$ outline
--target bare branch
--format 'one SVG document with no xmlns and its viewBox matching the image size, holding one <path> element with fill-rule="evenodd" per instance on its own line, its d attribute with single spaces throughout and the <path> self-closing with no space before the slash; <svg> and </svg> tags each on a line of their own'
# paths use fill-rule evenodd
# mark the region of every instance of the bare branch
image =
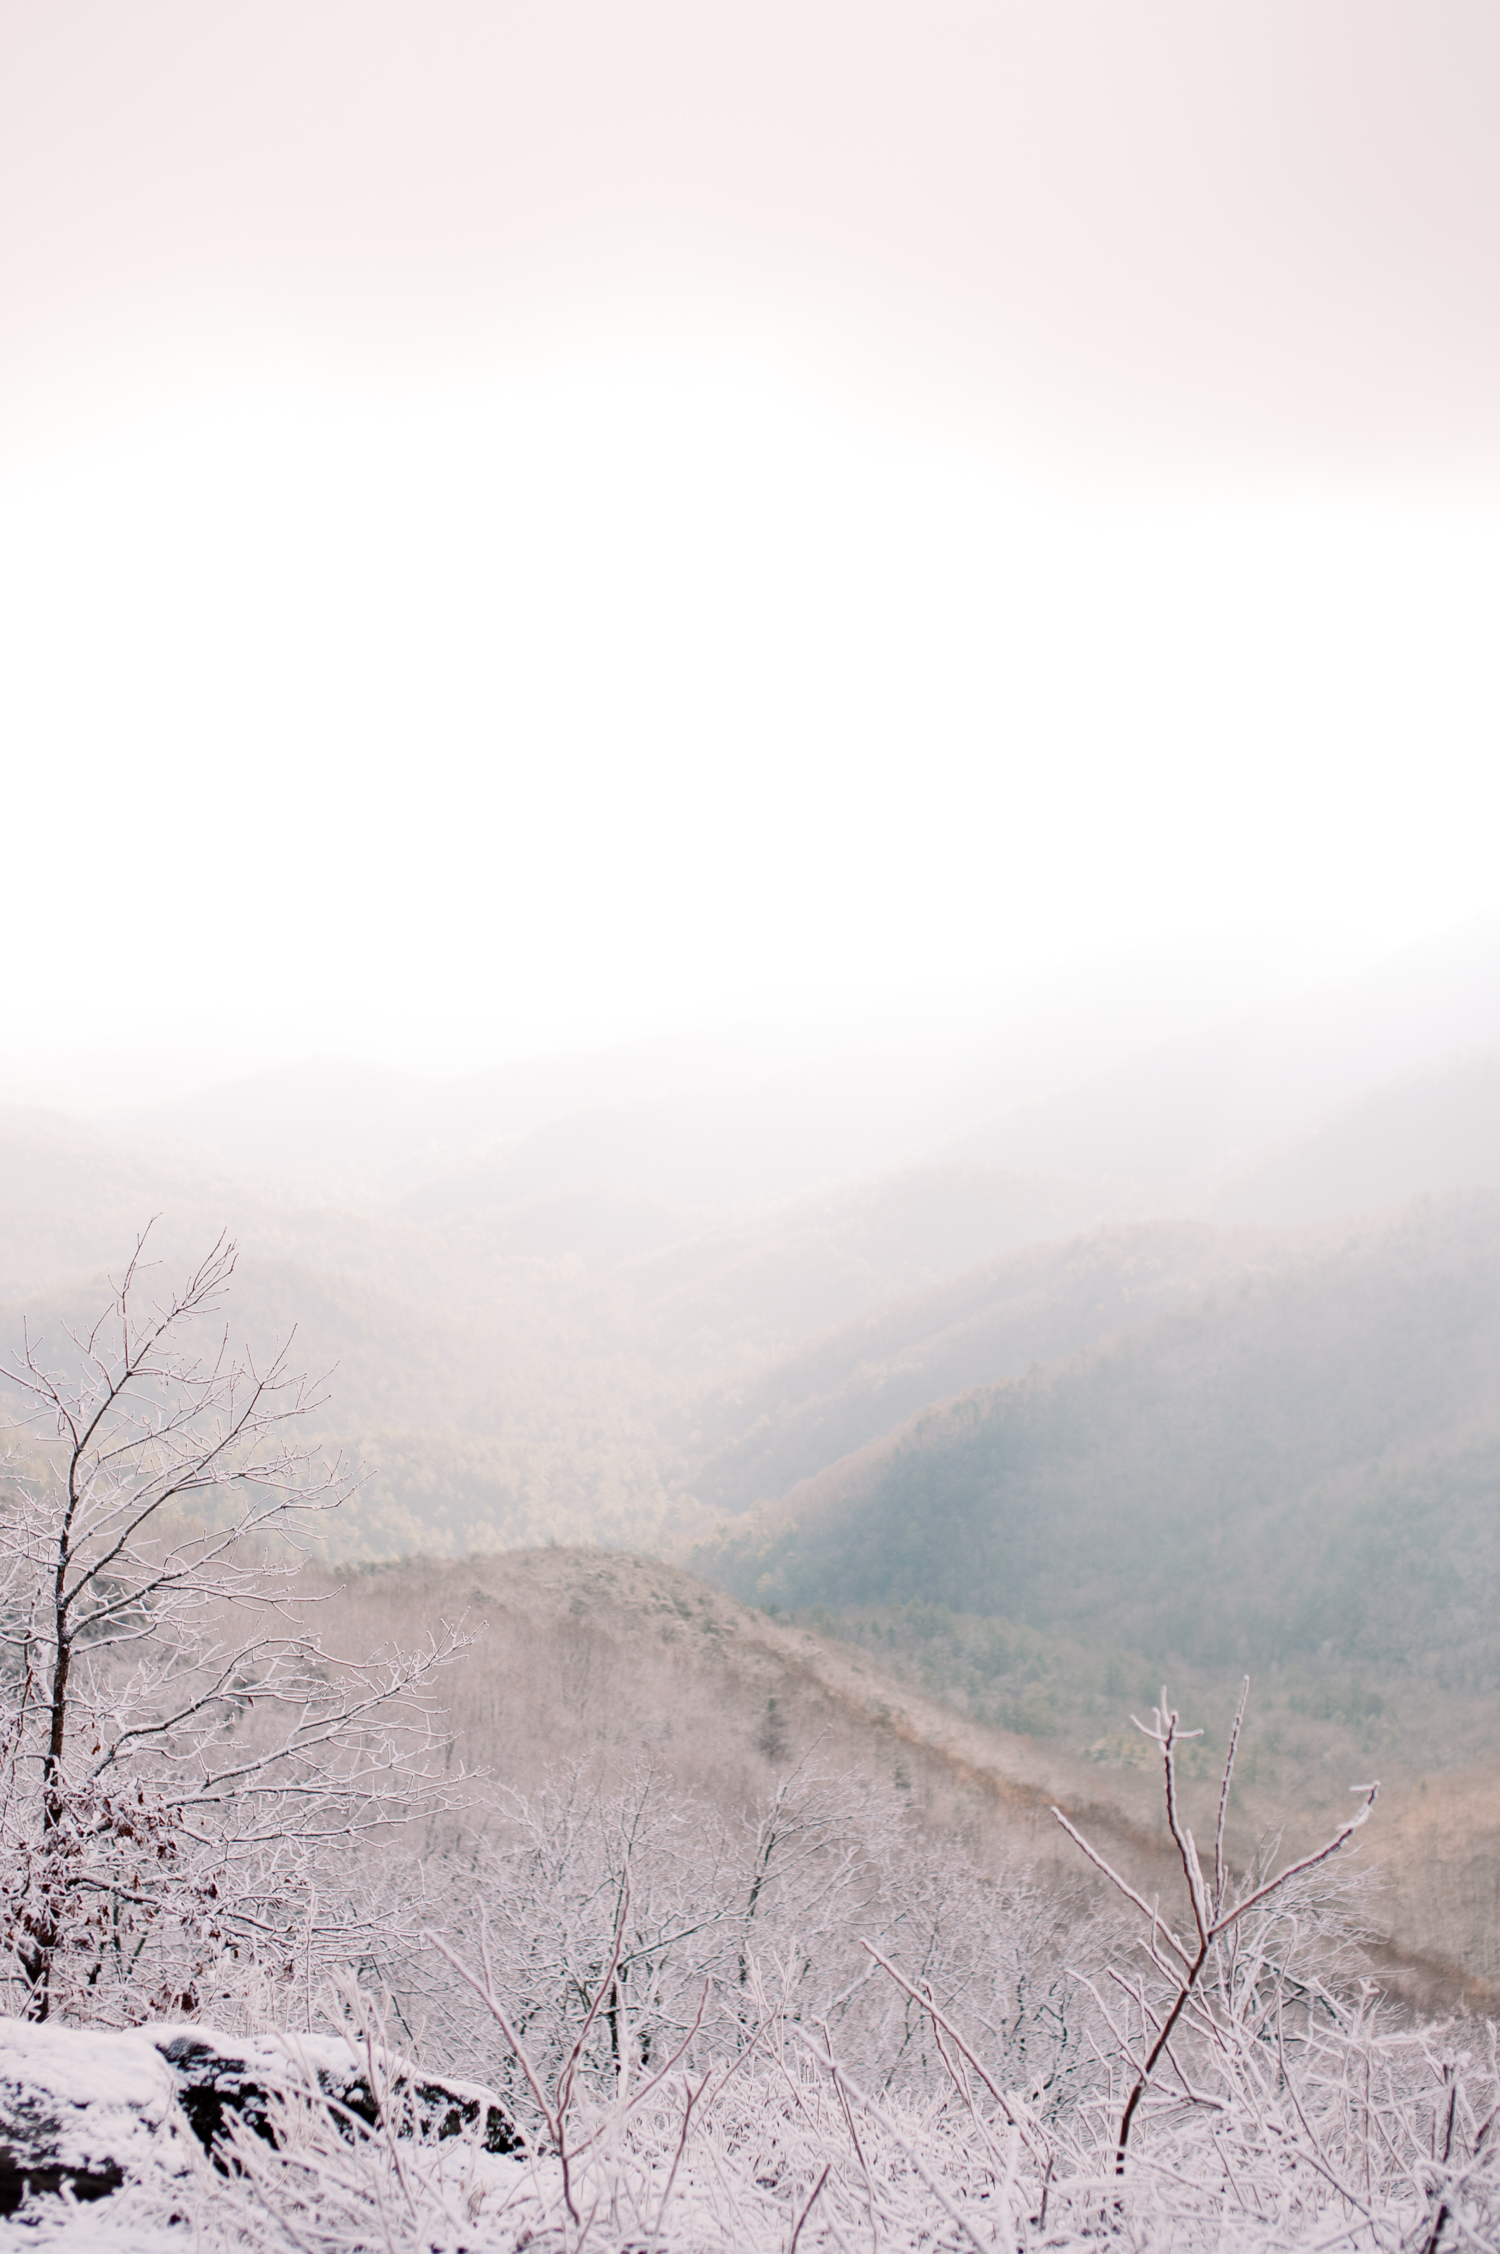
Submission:
<svg viewBox="0 0 1500 2254">
<path fill-rule="evenodd" d="M 1152 1923 L 1153 1929 L 1159 1931 L 1186 1967 L 1192 1963 L 1191 1955 L 1160 1917 L 1157 1909 L 1147 1903 L 1109 1863 L 1092 1846 L 1055 1804 L 1051 1811 L 1061 1826 L 1094 1866 Z"/>
<path fill-rule="evenodd" d="M 1244 1679 L 1228 1746 L 1219 1799 L 1215 1839 L 1214 1914 L 1222 1907 L 1225 1885 L 1224 1847 L 1226 1823 L 1235 1758 L 1249 1696 L 1250 1680 L 1248 1674 Z"/>
</svg>

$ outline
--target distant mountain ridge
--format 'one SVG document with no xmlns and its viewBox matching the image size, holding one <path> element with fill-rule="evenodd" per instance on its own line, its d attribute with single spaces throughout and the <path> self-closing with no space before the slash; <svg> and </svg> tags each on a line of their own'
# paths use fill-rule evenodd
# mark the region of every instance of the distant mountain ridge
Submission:
<svg viewBox="0 0 1500 2254">
<path fill-rule="evenodd" d="M 705 1506 L 733 1515 L 762 1500 L 773 1500 L 840 1458 L 887 1433 L 925 1405 L 1072 1354 L 1105 1336 L 1140 1325 L 1218 1277 L 1290 1257 L 1292 1249 L 1268 1231 L 1215 1231 L 1200 1222 L 1158 1221 L 1104 1229 L 1015 1251 L 825 1334 L 733 1395 L 709 1398 L 699 1410 L 699 1434 L 729 1433 L 688 1475 L 692 1491 Z"/>
</svg>

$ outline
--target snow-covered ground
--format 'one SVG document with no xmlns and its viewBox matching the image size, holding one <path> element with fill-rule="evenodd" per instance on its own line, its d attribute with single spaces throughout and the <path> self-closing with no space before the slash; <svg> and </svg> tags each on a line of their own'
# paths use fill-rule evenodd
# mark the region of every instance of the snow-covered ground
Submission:
<svg viewBox="0 0 1500 2254">
<path fill-rule="evenodd" d="M 258 2254 L 758 2254 L 971 2254 L 1100 2246 L 1242 2254 L 1345 2248 L 1392 2254 L 1500 2248 L 1500 2175 L 1487 2144 L 1496 2093 L 1486 2031 L 1454 2028 L 1445 2058 L 1424 2038 L 1356 2030 L 1249 2059 L 1228 2057 L 1213 2088 L 1144 2113 L 1125 2175 L 1114 2173 L 1110 2112 L 1049 2132 L 1019 2103 L 984 2091 L 960 2061 L 929 2098 L 861 2087 L 810 2033 L 777 2041 L 769 2052 L 576 2103 L 564 2121 L 563 2149 L 497 2156 L 464 2136 L 430 2144 L 376 2134 L 343 2138 L 319 2099 L 293 2094 L 278 2103 L 276 2147 L 247 2134 L 235 2139 L 241 2174 L 218 2174 L 172 2116 L 171 2087 L 156 2046 L 163 2032 L 105 2035 L 10 2026 L 0 2028 L 7 2106 L 23 2087 L 76 2157 L 118 2153 L 127 2181 L 104 2199 L 34 2196 L 0 2228 L 5 2254 L 65 2244 L 71 2254 L 181 2254 L 247 2248 Z M 285 2062 L 296 2043 L 269 2044 Z"/>
</svg>

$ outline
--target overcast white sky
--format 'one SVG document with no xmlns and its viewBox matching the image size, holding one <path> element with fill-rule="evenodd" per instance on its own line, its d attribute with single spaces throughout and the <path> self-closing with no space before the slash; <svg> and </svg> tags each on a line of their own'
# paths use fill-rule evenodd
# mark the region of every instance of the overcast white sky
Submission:
<svg viewBox="0 0 1500 2254">
<path fill-rule="evenodd" d="M 959 981 L 1021 980 L 1058 959 L 1221 933 L 1301 934 L 1315 960 L 1374 952 L 1494 908 L 1500 408 L 1500 19 L 1489 4 L 949 4 L 565 5 L 6 1 L 0 8 L 0 411 L 0 682 L 10 963 L 0 1017 L 9 1056 L 151 1038 L 262 1061 L 315 1048 L 435 1065 Z"/>
</svg>

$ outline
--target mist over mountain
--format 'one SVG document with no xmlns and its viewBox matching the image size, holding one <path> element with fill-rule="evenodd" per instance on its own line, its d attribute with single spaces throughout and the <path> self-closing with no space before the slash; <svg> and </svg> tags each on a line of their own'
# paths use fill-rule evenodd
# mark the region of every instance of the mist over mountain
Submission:
<svg viewBox="0 0 1500 2254">
<path fill-rule="evenodd" d="M 1270 1004 L 1227 1010 L 1218 1021 L 1148 1046 L 965 1126 L 947 1139 L 943 1150 L 954 1160 L 1113 1175 L 1149 1184 L 1157 1202 L 1211 1194 L 1222 1179 L 1251 1165 L 1267 1146 L 1292 1140 L 1336 1110 L 1367 1099 L 1372 1083 L 1450 1074 L 1460 1053 L 1500 1048 L 1500 938 L 1489 926 L 1461 938 L 1412 949 L 1380 967 Z M 1459 1183 L 1432 1177 L 1436 1153 L 1410 1140 L 1404 1160 L 1379 1177 L 1327 1173 L 1315 1211 L 1304 1193 L 1281 1208 L 1269 1197 L 1254 1211 L 1227 1206 L 1224 1217 L 1275 1221 L 1319 1218 Z M 1380 1141 L 1374 1119 L 1356 1133 L 1350 1156 Z M 1436 1095 L 1437 1113 L 1466 1099 L 1454 1087 Z"/>
<path fill-rule="evenodd" d="M 194 1156 L 295 1195 L 386 1200 L 412 1196 L 433 1210 L 518 1203 L 577 1187 L 660 1197 L 677 1206 L 762 1206 L 898 1164 L 962 1163 L 1150 1183 L 1156 1200 L 1200 1170 L 1300 1127 L 1373 1084 L 1500 1041 L 1500 924 L 1416 946 L 1360 974 L 1309 982 L 1248 951 L 1213 947 L 1088 961 L 1006 990 L 934 991 L 884 1008 L 762 1023 L 435 1078 L 330 1059 L 279 1068 L 144 1108 L 90 1103 L 87 1114 L 114 1139 Z"/>
<path fill-rule="evenodd" d="M 1214 1219 L 1298 1222 L 1339 1212 L 1389 1207 L 1412 1195 L 1416 1184 L 1429 1194 L 1479 1186 L 1500 1188 L 1500 1050 L 1489 1050 L 1371 1090 L 1227 1182 L 1207 1199 L 1205 1209 Z"/>
<path fill-rule="evenodd" d="M 1046 1012 L 789 1029 L 509 1067 L 444 1084 L 355 1066 L 304 1066 L 115 1121 L 14 1108 L 0 1116 L 4 1328 L 78 1326 L 152 1214 L 151 1255 L 171 1270 L 228 1227 L 242 1246 L 232 1319 L 247 1339 L 283 1341 L 329 1384 L 315 1423 L 364 1469 L 337 1540 L 352 1555 L 453 1554 L 558 1536 L 671 1547 L 758 1507 L 757 1524 L 703 1555 L 743 1593 L 789 1604 L 899 1603 L 914 1596 L 1197 1654 L 1335 1643 L 1396 1654 L 1377 1589 L 1326 1561 L 1365 1553 L 1382 1510 L 1425 1572 L 1482 1571 L 1496 1274 L 1493 1198 L 1455 1193 L 1500 1189 L 1500 946 L 1490 931 L 1404 954 L 1380 970 L 1206 1024 L 1196 989 L 1116 1010 L 1118 988 L 1064 995 Z M 1464 1531 L 1433 1546 L 1431 1512 L 1451 1507 Z"/>
<path fill-rule="evenodd" d="M 369 1554 L 597 1534 L 659 1543 L 785 1493 L 933 1402 L 1055 1362 L 1228 1278 L 1304 1257 L 1297 1231 L 1427 1194 L 1496 1183 L 1494 1048 L 1500 1021 L 1500 936 L 1490 929 L 1412 951 L 1357 978 L 1250 1006 L 1244 966 L 1224 970 L 1225 1016 L 1188 971 L 1133 992 L 1121 966 L 1031 996 L 783 1026 L 512 1066 L 442 1082 L 362 1066 L 309 1063 L 144 1111 L 81 1119 L 16 1107 L 0 1116 L 0 1296 L 41 1324 L 79 1316 L 153 1213 L 153 1257 L 180 1264 L 227 1226 L 242 1246 L 235 1315 L 249 1336 L 297 1339 L 296 1355 L 331 1375 L 327 1426 L 369 1469 L 343 1539 Z"/>
</svg>

